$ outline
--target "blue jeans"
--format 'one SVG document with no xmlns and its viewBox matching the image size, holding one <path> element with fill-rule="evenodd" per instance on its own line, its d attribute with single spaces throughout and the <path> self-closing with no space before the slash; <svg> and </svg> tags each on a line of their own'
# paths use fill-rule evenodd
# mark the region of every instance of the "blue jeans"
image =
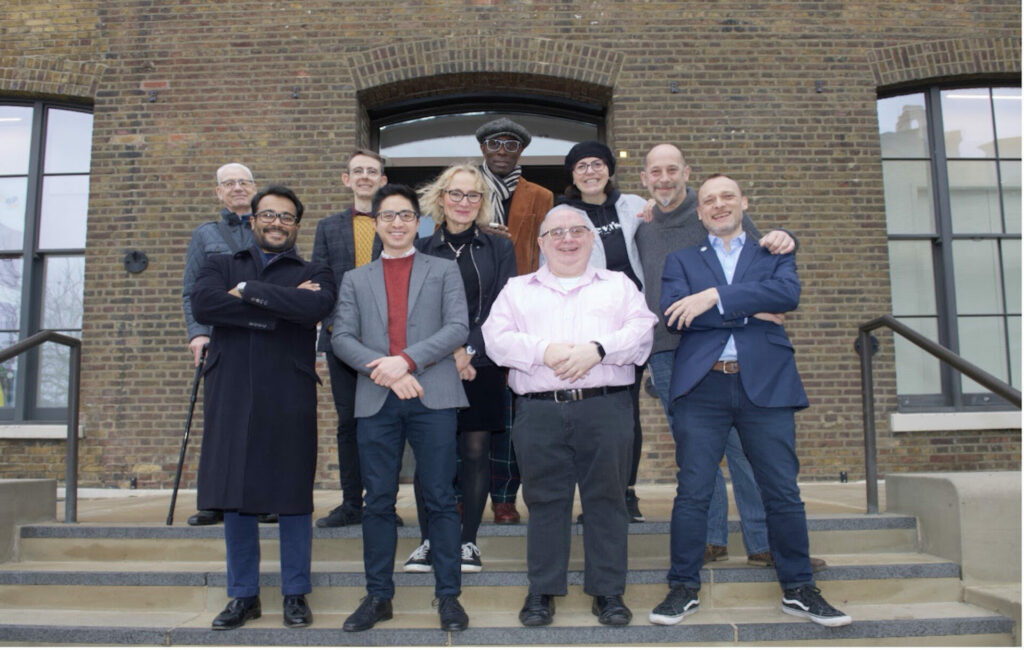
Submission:
<svg viewBox="0 0 1024 650">
<path fill-rule="evenodd" d="M 257 516 L 253 514 L 243 514 L 227 510 L 224 514 L 224 529 L 227 564 L 227 595 L 232 598 L 251 597 L 259 595 L 259 572 L 260 552 Z M 311 592 L 311 555 L 312 527 L 310 514 L 282 515 L 278 518 L 282 595 L 303 595 Z"/>
<path fill-rule="evenodd" d="M 668 576 L 669 584 L 699 588 L 709 506 L 713 490 L 714 471 L 723 456 L 730 427 L 737 429 L 751 464 L 764 501 L 771 553 L 775 561 L 778 579 L 784 590 L 813 583 L 808 548 L 806 516 L 797 483 L 799 464 L 795 451 L 795 424 L 793 408 L 766 408 L 755 405 L 747 398 L 737 374 L 726 374 L 712 371 L 689 393 L 673 402 L 673 435 L 676 441 L 678 472 L 678 487 L 673 506 L 671 529 L 671 566 Z"/>
<path fill-rule="evenodd" d="M 763 553 L 769 549 L 768 537 L 764 509 L 751 466 L 745 454 L 736 429 L 732 428 L 729 432 L 725 449 L 725 456 L 728 464 L 733 485 L 734 497 L 739 515 L 744 545 L 748 555 Z M 724 477 L 719 466 L 716 473 L 715 482 L 708 514 L 706 544 L 728 546 L 728 498 Z M 671 405 L 669 401 L 671 375 L 675 351 L 653 353 L 648 360 L 648 367 L 671 430 L 672 426 Z"/>
<path fill-rule="evenodd" d="M 429 537 L 435 577 L 435 594 L 439 597 L 459 595 L 461 590 L 460 525 L 453 486 L 456 464 L 456 409 L 429 409 L 417 398 L 402 401 L 392 391 L 376 415 L 357 419 L 358 450 L 365 493 L 362 524 L 364 564 L 368 594 L 390 600 L 394 594 L 393 574 L 397 539 L 395 508 L 403 450 L 407 438 L 416 460 L 417 472 L 429 519 Z"/>
</svg>

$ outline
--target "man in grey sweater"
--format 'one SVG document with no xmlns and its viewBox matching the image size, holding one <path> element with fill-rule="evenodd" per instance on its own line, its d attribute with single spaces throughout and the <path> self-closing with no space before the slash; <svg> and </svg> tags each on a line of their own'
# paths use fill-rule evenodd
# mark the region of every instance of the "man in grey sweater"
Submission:
<svg viewBox="0 0 1024 650">
<path fill-rule="evenodd" d="M 697 216 L 697 192 L 686 185 L 691 171 L 678 147 L 668 143 L 655 146 L 646 154 L 641 179 L 654 201 L 651 221 L 640 225 L 635 236 L 644 273 L 644 291 L 649 308 L 658 314 L 665 258 L 673 251 L 702 244 L 707 238 L 707 231 Z M 744 454 L 737 432 L 733 429 L 728 437 L 726 452 L 749 565 L 772 566 L 763 507 L 750 465 Z M 671 427 L 671 411 L 668 399 L 674 352 L 678 343 L 678 331 L 669 331 L 662 318 L 655 329 L 654 343 L 648 363 L 649 372 Z M 708 515 L 708 534 L 704 562 L 727 560 L 728 522 L 728 503 L 724 477 L 719 469 Z M 759 240 L 759 244 L 774 254 L 784 254 L 796 250 L 796 240 L 786 230 L 773 230 L 763 237 L 748 216 L 743 214 L 743 230 Z M 824 561 L 812 557 L 812 567 L 817 570 L 824 567 Z"/>
</svg>

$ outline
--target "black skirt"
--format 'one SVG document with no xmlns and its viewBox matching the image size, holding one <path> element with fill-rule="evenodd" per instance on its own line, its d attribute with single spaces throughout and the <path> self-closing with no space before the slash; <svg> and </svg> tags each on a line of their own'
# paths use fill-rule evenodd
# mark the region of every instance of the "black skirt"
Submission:
<svg viewBox="0 0 1024 650">
<path fill-rule="evenodd" d="M 505 391 L 507 371 L 501 367 L 490 365 L 477 368 L 477 375 L 473 381 L 462 381 L 470 406 L 458 412 L 458 425 L 460 431 L 503 431 L 506 426 L 506 406 Z"/>
</svg>

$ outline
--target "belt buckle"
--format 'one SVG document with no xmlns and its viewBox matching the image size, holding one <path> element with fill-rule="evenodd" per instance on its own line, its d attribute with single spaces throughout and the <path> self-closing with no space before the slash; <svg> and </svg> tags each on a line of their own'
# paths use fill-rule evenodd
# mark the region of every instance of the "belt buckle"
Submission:
<svg viewBox="0 0 1024 650">
<path fill-rule="evenodd" d="M 572 388 L 570 389 L 557 390 L 553 391 L 554 399 L 555 403 L 565 403 L 582 399 L 582 391 L 578 388 Z M 567 398 L 560 400 L 559 397 L 559 393 L 567 394 Z"/>
<path fill-rule="evenodd" d="M 722 364 L 722 370 L 723 374 L 738 374 L 738 361 L 724 361 Z"/>
</svg>

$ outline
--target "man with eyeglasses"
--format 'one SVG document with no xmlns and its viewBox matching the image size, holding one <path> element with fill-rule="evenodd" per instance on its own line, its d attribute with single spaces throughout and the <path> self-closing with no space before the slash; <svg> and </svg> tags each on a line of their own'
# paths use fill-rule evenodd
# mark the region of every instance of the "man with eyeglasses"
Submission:
<svg viewBox="0 0 1024 650">
<path fill-rule="evenodd" d="M 484 162 L 481 168 L 486 182 L 491 190 L 490 196 L 495 216 L 490 231 L 511 238 L 515 250 L 518 273 L 527 273 L 537 270 L 539 263 L 539 249 L 536 243 L 539 232 L 540 222 L 553 205 L 553 195 L 551 191 L 522 177 L 522 168 L 518 163 L 522 153 L 532 140 L 530 133 L 521 125 L 506 117 L 484 123 L 476 132 Z M 505 431 L 491 435 L 491 497 L 494 522 L 498 524 L 515 524 L 521 520 L 515 502 L 520 482 L 519 472 L 508 425 Z M 514 410 L 510 407 L 507 412 L 512 416 Z"/>
<path fill-rule="evenodd" d="M 261 615 L 259 580 L 260 551 L 257 513 L 278 512 L 284 625 L 304 628 L 312 623 L 312 614 L 304 596 L 310 592 L 313 495 L 317 452 L 317 424 L 316 323 L 327 317 L 334 305 L 335 287 L 329 268 L 302 260 L 294 248 L 304 208 L 293 190 L 274 185 L 253 196 L 251 223 L 254 245 L 233 254 L 211 256 L 199 271 L 191 295 L 195 319 L 213 329 L 204 375 L 204 431 L 198 479 L 198 503 L 201 508 L 223 512 L 227 567 L 227 594 L 232 600 L 211 624 L 214 630 L 232 630 Z"/>
<path fill-rule="evenodd" d="M 420 210 L 416 193 L 406 185 L 388 184 L 377 191 L 372 202 L 376 232 L 382 243 L 381 257 L 344 275 L 335 312 L 332 339 L 333 351 L 342 361 L 358 371 L 354 413 L 357 420 L 358 453 L 366 492 L 362 520 L 366 596 L 342 626 L 347 633 L 371 629 L 377 622 L 392 619 L 395 587 L 393 577 L 397 537 L 395 506 L 403 449 L 407 439 L 416 459 L 417 472 L 429 519 L 429 537 L 435 580 L 435 593 L 441 628 L 447 631 L 465 630 L 469 619 L 458 600 L 461 590 L 460 527 L 453 484 L 456 468 L 456 409 L 469 406 L 454 358 L 454 350 L 465 343 L 469 330 L 465 289 L 455 261 L 418 253 L 414 247 Z"/>
<path fill-rule="evenodd" d="M 495 363 L 510 368 L 509 385 L 518 396 L 516 417 L 512 434 L 522 473 L 523 497 L 529 511 L 527 538 L 528 594 L 518 617 L 524 626 L 550 625 L 555 611 L 554 597 L 567 594 L 573 499 L 577 483 L 584 511 L 584 592 L 594 597 L 591 611 L 602 625 L 627 626 L 633 615 L 623 601 L 628 567 L 627 542 L 629 518 L 623 486 L 629 477 L 633 442 L 633 404 L 628 388 L 634 383 L 635 365 L 644 363 L 651 348 L 656 317 L 647 307 L 643 295 L 625 274 L 589 264 L 595 236 L 585 212 L 563 204 L 549 211 L 542 224 L 538 243 L 546 261 L 536 272 L 511 278 L 497 298 L 482 329 L 488 353 Z"/>
<path fill-rule="evenodd" d="M 212 328 L 196 321 L 193 314 L 190 295 L 197 275 L 205 260 L 211 255 L 238 252 L 252 245 L 253 239 L 249 219 L 251 211 L 250 203 L 257 190 L 251 170 L 243 164 L 233 162 L 221 166 L 216 172 L 216 194 L 222 206 L 220 220 L 203 223 L 194 230 L 187 248 L 183 281 L 182 300 L 190 351 L 195 365 L 199 363 L 203 348 L 209 344 Z M 222 520 L 222 512 L 201 510 L 189 517 L 188 524 L 195 526 L 216 524 Z M 273 516 L 264 516 L 265 521 L 273 521 Z"/>
<path fill-rule="evenodd" d="M 316 228 L 312 260 L 328 265 L 333 273 L 336 285 L 340 286 L 345 273 L 368 263 L 380 254 L 381 244 L 375 233 L 371 209 L 374 193 L 387 182 L 382 157 L 370 150 L 356 149 L 349 157 L 341 177 L 343 185 L 353 192 L 353 205 L 343 211 L 321 219 Z M 358 524 L 362 520 L 363 484 L 359 462 L 354 406 L 357 372 L 339 360 L 330 346 L 334 314 L 322 324 L 317 350 L 325 353 L 330 377 L 332 395 L 338 419 L 337 432 L 338 458 L 342 503 L 316 522 L 316 527 L 329 528 Z"/>
</svg>

